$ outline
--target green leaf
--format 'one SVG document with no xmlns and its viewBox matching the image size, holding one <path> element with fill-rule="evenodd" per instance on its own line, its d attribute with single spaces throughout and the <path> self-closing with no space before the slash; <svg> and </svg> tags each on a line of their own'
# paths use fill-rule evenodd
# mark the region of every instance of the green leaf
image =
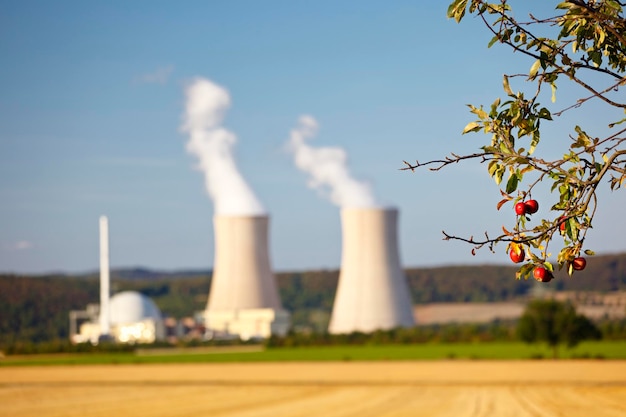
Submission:
<svg viewBox="0 0 626 417">
<path fill-rule="evenodd" d="M 606 5 L 618 12 L 621 12 L 622 8 L 619 2 L 610 0 L 606 2 Z"/>
<path fill-rule="evenodd" d="M 596 67 L 600 67 L 600 66 L 602 63 L 602 56 L 601 52 L 597 51 L 590 51 L 588 54 L 591 59 Z"/>
<path fill-rule="evenodd" d="M 526 280 L 527 279 L 528 279 L 534 268 L 534 266 L 532 263 L 528 263 L 524 265 L 516 272 L 516 279 L 519 279 L 518 280 L 522 278 Z"/>
<path fill-rule="evenodd" d="M 471 113 L 475 114 L 482 120 L 487 119 L 488 117 L 487 113 L 483 110 L 482 106 L 479 108 L 473 107 L 475 106 L 470 105 Z"/>
<path fill-rule="evenodd" d="M 481 127 L 479 123 L 477 122 L 470 122 L 463 130 L 462 134 L 466 134 L 466 133 L 479 131 Z"/>
<path fill-rule="evenodd" d="M 499 41 L 500 38 L 499 35 L 495 35 L 488 44 L 488 48 L 491 48 L 495 43 Z"/>
<path fill-rule="evenodd" d="M 510 194 L 514 192 L 517 188 L 517 187 L 519 180 L 517 174 L 511 174 L 511 175 L 508 180 L 506 187 L 506 193 Z"/>
<path fill-rule="evenodd" d="M 495 173 L 494 178 L 495 181 L 497 185 L 500 185 L 502 181 L 503 176 L 505 171 L 504 167 L 500 166 L 499 166 Z"/>
<path fill-rule="evenodd" d="M 598 36 L 597 44 L 601 46 L 604 42 L 606 35 L 605 31 L 600 29 L 597 29 L 596 32 Z M 598 28 L 600 27 L 599 25 Z"/>
<path fill-rule="evenodd" d="M 539 142 L 540 138 L 538 134 L 537 135 L 533 135 L 533 137 L 531 141 L 531 144 L 529 149 L 528 154 L 531 155 L 533 154 Z"/>
<path fill-rule="evenodd" d="M 544 108 L 541 108 L 538 114 L 538 117 L 547 120 L 552 120 L 551 114 L 549 110 L 547 108 L 543 107 Z"/>
<path fill-rule="evenodd" d="M 504 90 L 509 96 L 513 96 L 513 93 L 510 87 L 508 77 L 506 74 L 503 78 L 503 86 Z"/>
<path fill-rule="evenodd" d="M 491 161 L 488 166 L 488 169 L 489 175 L 493 177 L 498 169 L 499 167 L 499 165 L 497 161 Z"/>
<path fill-rule="evenodd" d="M 626 122 L 626 118 L 624 118 L 619 121 L 612 123 L 608 125 L 610 129 L 611 128 L 612 128 L 617 125 L 622 123 Z"/>
<path fill-rule="evenodd" d="M 569 218 L 566 223 L 566 234 L 572 241 L 576 241 L 578 239 L 579 231 L 577 221 L 573 218 Z"/>
<path fill-rule="evenodd" d="M 454 18 L 457 23 L 461 21 L 465 13 L 468 0 L 456 0 L 448 7 L 447 14 L 447 18 Z"/>
<path fill-rule="evenodd" d="M 537 60 L 531 67 L 529 73 L 529 77 L 530 79 L 534 79 L 536 76 L 538 71 L 541 66 L 541 60 Z"/>
</svg>

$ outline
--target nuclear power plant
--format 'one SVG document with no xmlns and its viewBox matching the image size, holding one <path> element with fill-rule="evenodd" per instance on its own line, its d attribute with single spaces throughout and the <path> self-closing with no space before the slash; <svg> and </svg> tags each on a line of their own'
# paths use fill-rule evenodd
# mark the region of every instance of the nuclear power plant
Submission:
<svg viewBox="0 0 626 417">
<path fill-rule="evenodd" d="M 100 304 L 88 304 L 85 310 L 73 310 L 69 312 L 70 330 L 70 340 L 74 343 L 81 343 L 90 342 L 95 345 L 101 341 L 109 340 L 121 343 L 151 343 L 165 338 L 165 332 L 162 315 L 155 303 L 143 294 L 133 291 L 125 291 L 110 297 L 109 233 L 108 220 L 107 216 L 101 216 L 99 220 L 100 278 Z"/>
<path fill-rule="evenodd" d="M 247 216 L 215 215 L 214 220 L 215 256 L 210 293 L 205 314 L 205 325 L 208 337 L 237 335 L 244 340 L 252 338 L 266 338 L 273 334 L 285 335 L 289 327 L 289 313 L 282 308 L 275 277 L 272 271 L 268 245 L 268 237 L 269 217 L 265 215 Z"/>
<path fill-rule="evenodd" d="M 329 333 L 369 332 L 399 327 L 415 326 L 409 289 L 400 261 L 397 233 L 398 210 L 393 208 L 353 208 L 341 210 L 342 235 L 343 239 L 340 275 L 329 326 Z"/>
<path fill-rule="evenodd" d="M 340 274 L 328 330 L 334 334 L 382 330 L 415 325 L 410 293 L 400 261 L 397 232 L 398 210 L 394 208 L 345 208 L 340 212 L 343 238 Z M 217 215 L 213 218 L 215 246 L 214 267 L 208 301 L 203 315 L 207 338 L 229 338 L 238 337 L 243 340 L 267 338 L 273 335 L 285 336 L 290 326 L 290 315 L 282 306 L 275 276 L 272 270 L 268 241 L 269 227 L 269 215 Z M 88 342 L 95 343 L 108 339 L 124 343 L 151 343 L 165 338 L 164 321 L 160 311 L 153 301 L 139 293 L 126 291 L 110 297 L 109 244 L 108 219 L 103 215 L 100 219 L 100 304 L 89 304 L 85 311 L 70 311 L 70 338 L 74 343 Z"/>
</svg>

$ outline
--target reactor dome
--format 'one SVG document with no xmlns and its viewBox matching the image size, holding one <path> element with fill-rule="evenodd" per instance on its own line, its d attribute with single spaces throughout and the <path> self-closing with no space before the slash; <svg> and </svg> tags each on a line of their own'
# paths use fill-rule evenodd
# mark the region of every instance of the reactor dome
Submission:
<svg viewBox="0 0 626 417">
<path fill-rule="evenodd" d="M 138 292 L 132 291 L 123 291 L 110 298 L 110 315 L 111 325 L 121 325 L 140 322 L 151 319 L 155 322 L 160 322 L 162 318 L 160 310 L 152 300 L 146 296 Z"/>
</svg>

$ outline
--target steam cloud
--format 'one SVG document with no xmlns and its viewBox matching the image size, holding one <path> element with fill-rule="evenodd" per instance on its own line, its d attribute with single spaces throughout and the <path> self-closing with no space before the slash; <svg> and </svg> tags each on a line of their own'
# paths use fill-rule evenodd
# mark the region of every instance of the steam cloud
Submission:
<svg viewBox="0 0 626 417">
<path fill-rule="evenodd" d="M 312 116 L 304 115 L 299 118 L 298 126 L 291 131 L 288 149 L 293 153 L 296 166 L 301 170 L 309 174 L 309 187 L 320 190 L 321 194 L 327 194 L 331 201 L 343 208 L 359 208 L 374 207 L 378 205 L 371 191 L 369 184 L 355 180 L 350 174 L 347 165 L 347 155 L 343 149 L 336 147 L 323 147 L 315 148 L 308 145 L 306 141 L 316 135 L 318 128 L 318 123 Z"/>
<path fill-rule="evenodd" d="M 214 204 L 215 213 L 225 215 L 255 215 L 264 214 L 265 210 L 238 170 L 232 152 L 232 148 L 236 142 L 236 135 L 221 126 L 226 112 L 230 106 L 230 97 L 228 91 L 208 80 L 201 78 L 196 78 L 186 89 L 186 107 L 183 123 L 181 127 L 182 131 L 189 134 L 189 140 L 186 145 L 186 150 L 197 157 L 199 162 L 198 168 L 204 173 L 206 188 Z"/>
</svg>

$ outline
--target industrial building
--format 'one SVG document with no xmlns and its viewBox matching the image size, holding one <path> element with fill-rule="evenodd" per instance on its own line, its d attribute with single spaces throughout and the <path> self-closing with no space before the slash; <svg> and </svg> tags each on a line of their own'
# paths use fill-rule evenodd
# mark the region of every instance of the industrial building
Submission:
<svg viewBox="0 0 626 417">
<path fill-rule="evenodd" d="M 70 338 L 73 343 L 83 343 L 88 342 L 96 344 L 104 338 L 120 343 L 153 343 L 158 340 L 164 340 L 165 336 L 164 322 L 160 311 L 151 299 L 140 293 L 132 291 L 125 291 L 114 295 L 109 302 L 110 320 L 108 326 L 108 332 L 104 334 L 99 320 L 101 311 L 98 304 L 90 304 L 85 311 L 70 311 Z"/>
</svg>

